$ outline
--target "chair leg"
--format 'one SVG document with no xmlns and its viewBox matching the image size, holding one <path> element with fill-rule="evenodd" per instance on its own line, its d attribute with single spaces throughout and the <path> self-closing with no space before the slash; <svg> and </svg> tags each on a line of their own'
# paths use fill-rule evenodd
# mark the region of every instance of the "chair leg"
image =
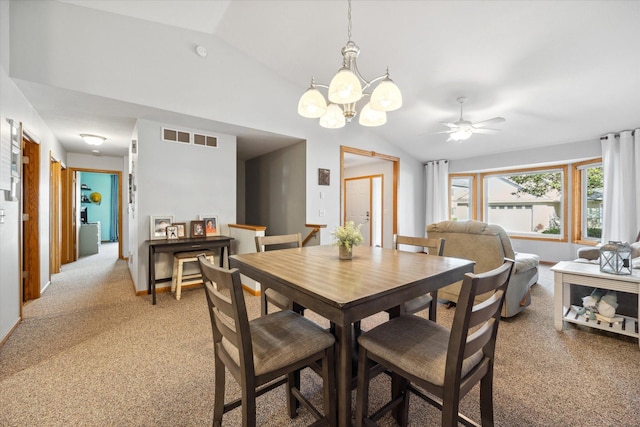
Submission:
<svg viewBox="0 0 640 427">
<path fill-rule="evenodd" d="M 428 309 L 428 319 L 434 322 L 436 322 L 437 307 L 437 290 L 432 292 L 431 293 L 432 300 L 431 302 Z"/>
<path fill-rule="evenodd" d="M 491 427 L 494 425 L 493 410 L 492 387 L 493 368 L 492 365 L 482 379 L 480 385 L 480 401 L 481 423 L 483 427 Z"/>
<path fill-rule="evenodd" d="M 225 388 L 225 367 L 223 362 L 216 356 L 215 359 L 214 376 L 215 374 L 214 383 L 214 404 L 213 427 L 221 427 L 224 410 Z"/>
<path fill-rule="evenodd" d="M 241 406 L 242 418 L 242 427 L 256 427 L 256 393 L 255 384 L 252 380 L 251 384 L 246 383 L 242 384 L 242 402 Z"/>
<path fill-rule="evenodd" d="M 447 427 L 457 427 L 458 423 L 459 401 L 460 397 L 459 393 L 455 392 L 449 394 L 445 389 L 443 400 L 442 411 L 442 426 Z"/>
<path fill-rule="evenodd" d="M 359 351 L 358 366 L 357 391 L 356 412 L 355 419 L 357 427 L 362 427 L 365 419 L 368 415 L 368 402 L 370 373 L 370 365 L 367 356 L 367 351 L 361 346 Z"/>
<path fill-rule="evenodd" d="M 172 277 L 171 292 L 175 292 L 176 288 L 177 280 L 178 269 L 178 265 L 179 261 L 178 260 L 174 258 L 173 263 L 172 273 Z"/>
<path fill-rule="evenodd" d="M 176 299 L 180 301 L 181 295 L 181 291 L 183 272 L 183 268 L 184 268 L 182 260 L 181 259 L 178 263 L 178 270 L 176 288 Z"/>
<path fill-rule="evenodd" d="M 267 307 L 268 301 L 267 303 L 266 289 L 263 289 L 260 296 L 261 298 L 261 316 L 263 316 L 267 315 L 268 311 Z"/>
<path fill-rule="evenodd" d="M 293 387 L 300 390 L 300 370 L 292 372 L 287 375 L 287 405 L 290 419 L 296 418 L 298 414 L 299 402 L 295 397 L 292 392 Z"/>
</svg>

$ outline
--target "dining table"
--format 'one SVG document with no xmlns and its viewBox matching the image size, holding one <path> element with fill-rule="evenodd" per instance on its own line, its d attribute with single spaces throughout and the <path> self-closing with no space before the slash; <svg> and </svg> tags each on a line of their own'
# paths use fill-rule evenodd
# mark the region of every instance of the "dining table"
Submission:
<svg viewBox="0 0 640 427">
<path fill-rule="evenodd" d="M 465 273 L 473 272 L 474 261 L 368 246 L 353 247 L 353 258 L 349 260 L 340 260 L 337 246 L 322 245 L 234 255 L 229 258 L 229 266 L 260 283 L 262 292 L 269 288 L 288 296 L 291 300 L 327 319 L 332 323 L 336 341 L 336 359 L 337 409 L 339 426 L 350 426 L 352 422 L 351 406 L 354 375 L 357 371 L 353 365 L 354 334 L 353 323 L 388 309 L 393 317 L 402 314 L 402 303 L 462 279 Z"/>
</svg>

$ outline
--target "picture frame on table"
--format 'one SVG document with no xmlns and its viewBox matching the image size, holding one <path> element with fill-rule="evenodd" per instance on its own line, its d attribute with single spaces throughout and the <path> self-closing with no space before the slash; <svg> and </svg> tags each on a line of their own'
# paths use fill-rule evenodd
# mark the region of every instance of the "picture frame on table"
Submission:
<svg viewBox="0 0 640 427">
<path fill-rule="evenodd" d="M 217 215 L 199 215 L 200 220 L 204 221 L 205 225 L 205 230 L 206 236 L 215 236 L 220 235 L 220 228 Z"/>
<path fill-rule="evenodd" d="M 177 227 L 177 234 L 179 239 L 185 238 L 189 237 L 187 235 L 187 230 L 186 223 L 182 222 L 180 223 L 174 223 L 170 224 Z"/>
<path fill-rule="evenodd" d="M 190 222 L 190 227 L 191 231 L 190 236 L 193 237 L 205 237 L 206 235 L 205 226 L 205 222 L 201 220 L 195 220 Z"/>
<path fill-rule="evenodd" d="M 150 240 L 167 239 L 166 228 L 173 223 L 173 216 L 167 215 L 161 216 L 150 216 Z"/>
<path fill-rule="evenodd" d="M 180 238 L 178 236 L 178 227 L 174 225 L 170 225 L 166 227 L 166 231 L 167 239 L 169 240 L 176 239 Z"/>
</svg>

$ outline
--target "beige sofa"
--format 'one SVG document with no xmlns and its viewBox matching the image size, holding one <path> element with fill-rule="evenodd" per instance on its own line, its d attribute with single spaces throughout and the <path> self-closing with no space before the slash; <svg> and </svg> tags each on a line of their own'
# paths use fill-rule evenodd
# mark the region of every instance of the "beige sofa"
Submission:
<svg viewBox="0 0 640 427">
<path fill-rule="evenodd" d="M 482 273 L 495 268 L 502 264 L 505 257 L 515 260 L 515 267 L 511 277 L 502 311 L 502 317 L 511 317 L 523 310 L 531 301 L 529 289 L 537 281 L 538 273 L 539 257 L 533 254 L 515 253 L 512 247 L 510 239 L 502 227 L 477 221 L 445 221 L 428 225 L 427 230 L 428 238 L 445 238 L 444 256 L 462 258 L 476 261 L 474 273 Z M 439 290 L 438 295 L 439 299 L 457 302 L 459 292 L 462 280 Z"/>
</svg>

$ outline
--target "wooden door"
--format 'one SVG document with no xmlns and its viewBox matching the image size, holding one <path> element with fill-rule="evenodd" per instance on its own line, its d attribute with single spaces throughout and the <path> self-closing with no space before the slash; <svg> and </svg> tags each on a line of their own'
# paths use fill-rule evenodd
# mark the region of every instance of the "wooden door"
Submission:
<svg viewBox="0 0 640 427">
<path fill-rule="evenodd" d="M 370 219 L 371 211 L 371 181 L 370 177 L 357 178 L 347 179 L 345 183 L 345 223 L 349 221 L 353 221 L 355 225 L 362 224 L 360 230 L 363 237 L 363 245 L 371 245 L 371 223 Z"/>
<path fill-rule="evenodd" d="M 23 136 L 22 199 L 22 229 L 23 243 L 22 247 L 23 301 L 40 298 L 40 262 L 39 239 L 39 193 L 40 145 Z"/>
<path fill-rule="evenodd" d="M 61 163 L 50 156 L 50 274 L 60 273 L 61 265 L 61 169 L 62 171 Z"/>
</svg>

